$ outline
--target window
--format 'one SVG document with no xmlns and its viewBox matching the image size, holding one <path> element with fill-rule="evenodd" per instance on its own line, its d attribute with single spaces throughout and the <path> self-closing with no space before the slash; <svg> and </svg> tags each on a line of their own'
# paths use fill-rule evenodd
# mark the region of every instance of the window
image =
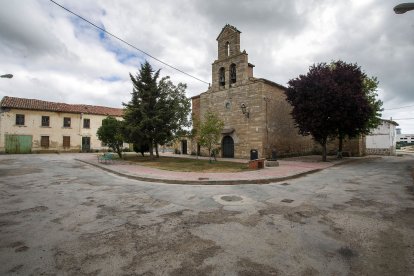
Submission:
<svg viewBox="0 0 414 276">
<path fill-rule="evenodd" d="M 42 121 L 41 126 L 44 127 L 49 127 L 50 125 L 50 117 L 48 116 L 42 116 Z"/>
<path fill-rule="evenodd" d="M 64 120 L 63 127 L 71 127 L 71 118 L 69 117 L 64 117 Z"/>
<path fill-rule="evenodd" d="M 225 70 L 222 66 L 219 71 L 219 82 L 220 86 L 224 86 L 225 84 Z"/>
<path fill-rule="evenodd" d="M 63 136 L 63 147 L 66 148 L 70 148 L 70 136 Z"/>
<path fill-rule="evenodd" d="M 90 119 L 83 119 L 83 128 L 90 128 Z"/>
<path fill-rule="evenodd" d="M 41 136 L 41 147 L 48 148 L 49 146 L 49 136 Z"/>
<path fill-rule="evenodd" d="M 226 42 L 226 55 L 229 56 L 230 56 L 230 43 L 228 42 Z"/>
<path fill-rule="evenodd" d="M 236 83 L 236 64 L 231 64 L 230 69 L 230 77 L 231 83 Z"/>
<path fill-rule="evenodd" d="M 25 115 L 21 114 L 16 114 L 16 125 L 24 125 L 25 123 Z"/>
</svg>

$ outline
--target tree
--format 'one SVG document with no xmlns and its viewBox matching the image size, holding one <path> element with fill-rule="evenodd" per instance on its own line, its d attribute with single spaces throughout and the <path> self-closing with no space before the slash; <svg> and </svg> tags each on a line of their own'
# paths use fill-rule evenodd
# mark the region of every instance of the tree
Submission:
<svg viewBox="0 0 414 276">
<path fill-rule="evenodd" d="M 204 120 L 200 122 L 200 126 L 198 133 L 198 141 L 201 146 L 206 148 L 210 157 L 210 163 L 211 161 L 211 153 L 220 140 L 221 132 L 224 126 L 224 123 L 217 115 L 210 111 L 207 111 L 204 116 Z"/>
<path fill-rule="evenodd" d="M 156 122 L 158 119 L 154 108 L 158 92 L 157 81 L 160 71 L 154 71 L 149 63 L 145 62 L 141 67 L 135 78 L 131 73 L 130 78 L 133 84 L 133 88 L 131 101 L 125 105 L 124 120 L 125 125 L 124 130 L 124 135 L 128 142 L 133 143 L 140 144 L 144 141 L 148 141 L 150 154 L 153 158 L 153 137 L 155 133 L 155 125 L 159 122 Z"/>
<path fill-rule="evenodd" d="M 104 143 L 120 156 L 121 159 L 122 157 L 123 138 L 121 128 L 122 130 L 122 122 L 110 116 L 102 120 L 102 125 L 97 131 L 97 133 L 98 139 Z"/>
<path fill-rule="evenodd" d="M 124 132 L 128 142 L 143 145 L 144 142 L 148 144 L 150 155 L 153 158 L 153 150 L 155 146 L 157 158 L 159 157 L 157 145 L 165 143 L 172 139 L 175 134 L 185 126 L 189 124 L 187 117 L 190 110 L 190 103 L 185 94 L 186 85 L 181 83 L 176 86 L 170 81 L 169 77 L 165 77 L 158 81 L 160 70 L 155 72 L 149 63 L 145 62 L 141 66 L 140 70 L 135 77 L 129 74 L 133 85 L 132 97 L 130 102 L 125 105 L 125 113 L 124 117 L 125 125 Z"/>
<path fill-rule="evenodd" d="M 382 101 L 376 99 L 377 95 L 376 90 L 378 86 L 378 80 L 374 77 L 369 78 L 361 70 L 357 64 L 349 64 L 342 61 L 337 61 L 330 64 L 331 71 L 338 90 L 337 108 L 335 116 L 337 120 L 337 136 L 339 141 L 338 150 L 338 157 L 342 157 L 342 148 L 344 137 L 354 138 L 360 135 L 368 134 L 371 130 L 379 125 L 380 121 Z"/>
<path fill-rule="evenodd" d="M 376 99 L 376 88 L 378 83 L 375 78 L 370 78 L 365 75 L 357 64 L 349 64 L 342 61 L 337 61 L 330 64 L 322 63 L 311 66 L 307 75 L 301 75 L 297 78 L 293 79 L 288 82 L 289 86 L 286 92 L 287 100 L 293 107 L 291 113 L 299 130 L 299 133 L 305 135 L 311 134 L 316 142 L 321 143 L 323 161 L 326 161 L 326 144 L 329 138 L 339 137 L 339 152 L 342 152 L 342 141 L 346 136 L 352 138 L 362 134 L 368 133 L 370 128 L 375 127 L 379 120 L 378 118 L 382 102 Z"/>
<path fill-rule="evenodd" d="M 158 84 L 159 96 L 156 102 L 155 108 L 158 118 L 156 128 L 156 132 L 154 136 L 154 145 L 162 145 L 170 141 L 175 137 L 182 135 L 186 131 L 182 128 L 190 126 L 189 116 L 190 110 L 190 100 L 185 96 L 186 85 L 181 83 L 176 86 L 172 83 L 169 77 L 163 77 Z M 158 158 L 158 147 L 156 146 L 156 153 Z"/>
<path fill-rule="evenodd" d="M 200 131 L 199 133 L 200 127 L 200 121 L 198 117 L 193 113 L 192 112 L 191 119 L 192 129 L 189 131 L 188 136 L 191 140 L 193 145 L 193 143 L 194 141 L 197 146 L 196 153 L 196 157 L 198 160 L 199 154 L 198 145 L 200 145 Z"/>
<path fill-rule="evenodd" d="M 323 161 L 326 161 L 326 145 L 328 138 L 334 136 L 336 132 L 336 126 L 334 121 L 331 117 L 334 113 L 336 107 L 330 103 L 334 97 L 331 88 L 336 86 L 331 77 L 331 72 L 328 66 L 324 63 L 311 66 L 307 75 L 300 75 L 298 78 L 290 80 L 286 92 L 287 100 L 293 107 L 291 114 L 301 135 L 312 135 L 314 140 L 322 146 L 322 151 Z"/>
</svg>

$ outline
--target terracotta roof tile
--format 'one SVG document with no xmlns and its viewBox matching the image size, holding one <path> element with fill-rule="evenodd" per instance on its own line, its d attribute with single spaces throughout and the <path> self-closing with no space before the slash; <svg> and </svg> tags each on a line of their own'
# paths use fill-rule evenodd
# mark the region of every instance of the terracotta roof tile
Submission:
<svg viewBox="0 0 414 276">
<path fill-rule="evenodd" d="M 88 114 L 112 116 L 123 116 L 123 109 L 100 106 L 87 105 L 79 104 L 71 104 L 52 102 L 45 101 L 34 99 L 30 99 L 13 97 L 5 96 L 0 103 L 0 108 L 12 108 L 32 110 L 48 111 L 57 112 L 74 113 L 81 114 L 79 113 Z"/>
</svg>

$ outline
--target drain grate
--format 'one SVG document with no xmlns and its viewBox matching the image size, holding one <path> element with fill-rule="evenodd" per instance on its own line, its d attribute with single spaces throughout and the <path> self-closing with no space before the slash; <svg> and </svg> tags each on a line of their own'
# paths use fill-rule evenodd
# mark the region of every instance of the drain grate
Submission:
<svg viewBox="0 0 414 276">
<path fill-rule="evenodd" d="M 281 202 L 288 203 L 290 203 L 294 201 L 295 200 L 289 199 L 285 199 L 281 200 Z"/>
</svg>

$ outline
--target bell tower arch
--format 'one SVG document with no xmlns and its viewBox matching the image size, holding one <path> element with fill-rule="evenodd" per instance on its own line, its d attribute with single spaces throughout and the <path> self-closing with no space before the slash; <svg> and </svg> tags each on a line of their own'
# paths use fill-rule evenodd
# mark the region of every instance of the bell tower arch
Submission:
<svg viewBox="0 0 414 276">
<path fill-rule="evenodd" d="M 212 91 L 218 91 L 231 88 L 243 84 L 245 84 L 252 75 L 251 71 L 253 65 L 248 63 L 248 56 L 245 51 L 241 52 L 240 49 L 240 36 L 241 32 L 235 27 L 228 24 L 223 27 L 223 28 L 217 38 L 217 58 L 212 65 Z"/>
</svg>

